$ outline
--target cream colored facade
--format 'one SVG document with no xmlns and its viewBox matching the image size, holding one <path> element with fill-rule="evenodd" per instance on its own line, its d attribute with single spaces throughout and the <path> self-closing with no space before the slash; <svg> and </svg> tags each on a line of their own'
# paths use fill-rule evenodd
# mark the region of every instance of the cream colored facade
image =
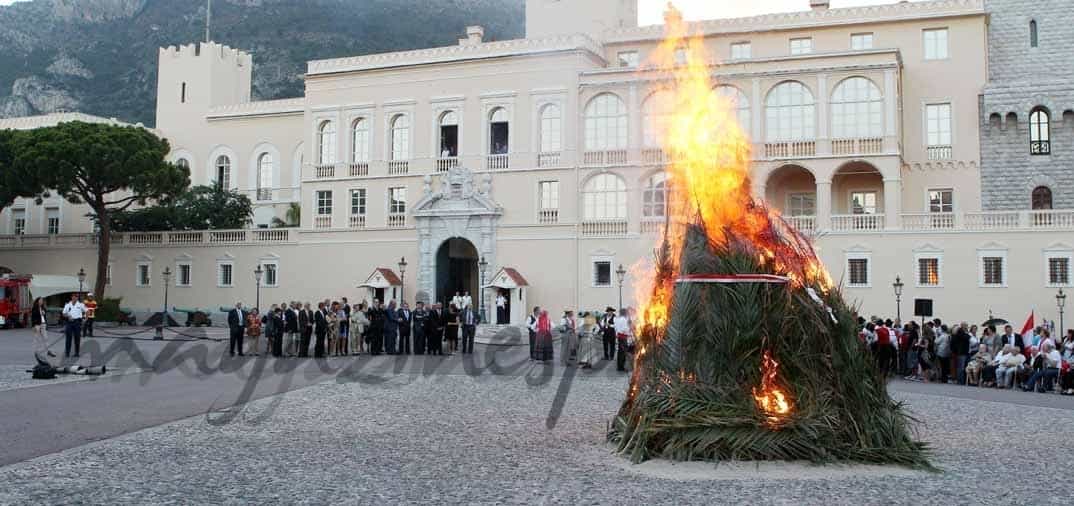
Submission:
<svg viewBox="0 0 1074 506">
<path fill-rule="evenodd" d="M 374 268 L 394 268 L 406 257 L 405 297 L 445 298 L 453 288 L 478 288 L 477 260 L 486 259 L 488 280 L 503 267 L 516 268 L 529 282 L 513 299 L 554 309 L 616 305 L 619 291 L 614 270 L 652 255 L 659 221 L 663 154 L 652 141 L 659 114 L 656 79 L 644 71 L 646 58 L 662 37 L 662 27 L 636 27 L 636 6 L 625 0 L 527 1 L 527 39 L 485 42 L 476 26 L 456 46 L 309 62 L 304 98 L 250 102 L 251 59 L 246 53 L 212 43 L 161 49 L 157 128 L 173 145 L 172 159 L 190 164 L 194 184 L 217 183 L 226 165 L 227 186 L 248 193 L 256 204 L 255 225 L 267 226 L 294 202 L 302 206 L 299 228 L 124 235 L 113 250 L 110 292 L 134 307 L 160 305 L 159 271 L 190 265 L 190 286 L 173 285 L 169 297 L 175 306 L 216 307 L 255 299 L 252 272 L 256 265 L 273 265 L 279 278 L 260 292 L 265 301 L 371 297 L 362 286 Z M 815 235 L 824 262 L 864 314 L 895 315 L 891 283 L 897 274 L 906 282 L 901 316 L 910 316 L 913 298 L 934 298 L 937 316 L 982 321 L 990 310 L 1015 321 L 1031 310 L 1052 319 L 1055 288 L 1070 285 L 1069 263 L 1074 251 L 1074 211 L 981 212 L 977 99 L 986 82 L 988 17 L 980 0 L 940 0 L 859 8 L 829 9 L 694 23 L 715 59 L 712 72 L 724 92 L 739 96 L 739 119 L 752 138 L 754 190 L 798 227 Z M 0 263 L 21 272 L 65 273 L 94 262 L 88 227 L 66 225 L 59 236 L 29 225 L 23 237 L 0 237 Z M 622 291 L 628 305 L 635 287 L 628 275 Z M 147 286 L 137 280 L 140 268 L 151 273 Z M 231 284 L 221 279 L 224 265 L 232 266 Z M 13 209 L 0 216 L 9 234 Z M 1066 258 L 1065 278 L 1056 270 Z"/>
</svg>

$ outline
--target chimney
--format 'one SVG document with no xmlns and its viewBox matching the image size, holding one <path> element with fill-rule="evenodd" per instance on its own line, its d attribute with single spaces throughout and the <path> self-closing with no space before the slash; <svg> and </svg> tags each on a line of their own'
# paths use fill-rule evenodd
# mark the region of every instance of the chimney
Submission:
<svg viewBox="0 0 1074 506">
<path fill-rule="evenodd" d="M 484 30 L 483 26 L 468 26 L 466 29 L 467 38 L 463 39 L 459 39 L 459 45 L 475 45 L 483 42 Z"/>
<path fill-rule="evenodd" d="M 830 0 L 810 0 L 810 5 L 813 11 L 824 11 L 829 9 L 830 4 Z"/>
</svg>

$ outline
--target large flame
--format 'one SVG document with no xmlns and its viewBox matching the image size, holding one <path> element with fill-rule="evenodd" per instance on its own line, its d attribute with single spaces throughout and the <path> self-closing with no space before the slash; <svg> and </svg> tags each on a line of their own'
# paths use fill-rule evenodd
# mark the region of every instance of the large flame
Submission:
<svg viewBox="0 0 1074 506">
<path fill-rule="evenodd" d="M 753 388 L 753 396 L 760 410 L 766 414 L 769 424 L 779 424 L 785 416 L 791 412 L 791 402 L 787 396 L 780 387 L 777 379 L 779 363 L 773 359 L 769 350 L 764 350 L 761 367 L 762 379 L 760 386 Z"/>
<path fill-rule="evenodd" d="M 751 142 L 739 125 L 733 100 L 717 92 L 712 74 L 712 62 L 701 36 L 687 34 L 688 26 L 670 4 L 666 19 L 666 38 L 653 53 L 643 72 L 656 83 L 654 92 L 659 93 L 661 114 L 651 127 L 659 135 L 669 163 L 666 169 L 669 188 L 667 226 L 662 240 L 671 272 L 678 272 L 678 254 L 685 238 L 686 225 L 702 222 L 710 239 L 720 245 L 732 238 L 738 243 L 751 245 L 761 263 L 788 277 L 798 286 L 808 283 L 827 291 L 831 284 L 830 277 L 805 239 L 789 229 L 775 211 L 754 200 L 751 191 L 750 162 Z M 642 263 L 633 267 L 637 318 L 635 322 L 639 332 L 647 326 L 662 328 L 666 324 L 673 286 L 671 278 L 658 279 L 651 264 Z M 784 230 L 797 240 L 793 245 L 773 235 L 773 230 Z"/>
</svg>

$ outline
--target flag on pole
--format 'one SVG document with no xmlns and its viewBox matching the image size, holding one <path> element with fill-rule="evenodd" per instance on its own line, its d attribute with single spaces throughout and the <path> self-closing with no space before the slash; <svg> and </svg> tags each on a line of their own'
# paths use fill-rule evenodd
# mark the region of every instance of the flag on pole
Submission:
<svg viewBox="0 0 1074 506">
<path fill-rule="evenodd" d="M 1030 347 L 1033 345 L 1032 340 L 1034 325 L 1034 311 L 1031 311 L 1021 331 L 1024 347 L 1024 353 L 1028 356 L 1030 352 Z"/>
</svg>

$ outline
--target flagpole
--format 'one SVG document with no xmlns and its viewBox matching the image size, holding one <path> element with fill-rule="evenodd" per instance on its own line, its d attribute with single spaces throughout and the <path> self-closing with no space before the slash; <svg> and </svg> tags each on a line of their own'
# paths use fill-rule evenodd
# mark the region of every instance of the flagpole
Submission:
<svg viewBox="0 0 1074 506">
<path fill-rule="evenodd" d="M 212 0 L 207 0 L 206 16 L 205 31 L 205 42 L 207 43 L 211 41 L 211 34 L 210 30 L 211 24 L 211 14 Z"/>
</svg>

